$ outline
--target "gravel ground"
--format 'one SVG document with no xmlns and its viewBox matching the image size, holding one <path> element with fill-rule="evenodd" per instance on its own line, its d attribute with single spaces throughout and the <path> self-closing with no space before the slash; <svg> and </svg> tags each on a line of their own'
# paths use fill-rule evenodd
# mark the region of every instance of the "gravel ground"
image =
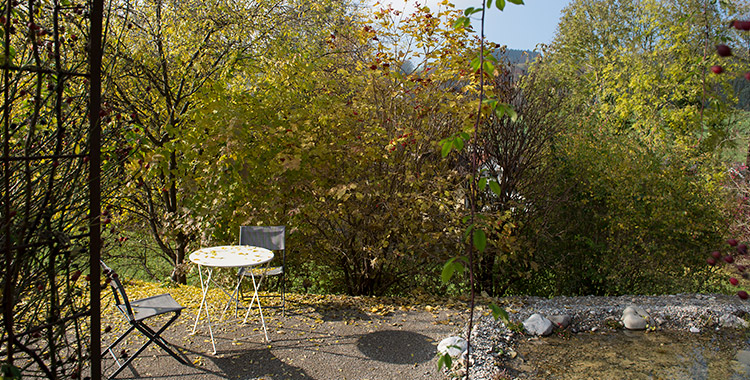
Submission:
<svg viewBox="0 0 750 380">
<path fill-rule="evenodd" d="M 750 318 L 750 303 L 733 296 L 720 295 L 680 294 L 663 296 L 577 297 L 557 297 L 550 299 L 528 297 L 505 300 L 504 305 L 510 316 L 511 322 L 522 322 L 535 312 L 547 316 L 565 313 L 573 318 L 568 330 L 572 333 L 610 329 L 617 329 L 615 322 L 619 320 L 625 307 L 633 305 L 643 307 L 653 319 L 653 329 L 676 330 L 688 331 L 692 328 L 702 330 L 720 328 L 742 328 L 747 326 L 746 320 Z M 475 349 L 472 359 L 472 379 L 496 379 L 503 370 L 503 363 L 515 357 L 514 344 L 520 339 L 525 339 L 525 335 L 508 330 L 502 322 L 496 321 L 490 316 L 484 315 L 477 319 L 472 334 L 472 345 Z"/>
<path fill-rule="evenodd" d="M 315 379 L 333 380 L 337 379 L 378 380 L 405 379 L 441 379 L 447 376 L 437 370 L 436 343 L 466 322 L 463 312 L 437 306 L 425 306 L 381 304 L 344 297 L 312 297 L 306 301 L 289 305 L 289 311 L 285 317 L 276 310 L 264 310 L 270 343 L 265 342 L 256 311 L 253 319 L 242 325 L 242 318 L 232 317 L 220 322 L 215 320 L 213 329 L 218 353 L 212 354 L 210 337 L 205 323 L 199 322 L 196 334 L 191 334 L 197 309 L 190 307 L 184 311 L 178 322 L 163 334 L 169 343 L 175 346 L 189 365 L 180 364 L 158 347 L 152 346 L 141 354 L 132 364 L 115 378 L 122 379 L 244 379 L 248 380 Z M 103 337 L 105 344 L 113 341 L 126 326 L 112 317 L 102 324 L 113 326 L 112 331 Z M 128 354 L 134 352 L 143 341 L 143 337 L 133 337 L 115 351 L 119 356 L 124 348 Z M 103 365 L 105 377 L 116 369 L 113 358 L 107 357 Z"/>
<path fill-rule="evenodd" d="M 147 350 L 116 378 L 138 379 L 308 379 L 446 379 L 457 373 L 437 370 L 436 347 L 440 340 L 465 330 L 468 313 L 464 304 L 438 306 L 437 302 L 417 305 L 408 302 L 383 304 L 381 300 L 356 300 L 345 297 L 328 297 L 316 296 L 297 303 L 285 318 L 269 309 L 266 320 L 271 344 L 264 342 L 257 318 L 244 325 L 233 318 L 217 323 L 214 330 L 218 353 L 210 353 L 210 338 L 204 324 L 199 323 L 197 334 L 191 334 L 196 311 L 191 303 L 177 323 L 164 334 L 190 364 L 182 365 L 155 346 Z M 688 331 L 691 327 L 703 330 L 721 327 L 741 327 L 750 314 L 750 304 L 732 296 L 683 294 L 674 296 L 560 297 L 549 299 L 534 297 L 505 298 L 498 301 L 509 313 L 512 322 L 521 322 L 534 313 L 545 315 L 566 314 L 572 317 L 569 333 L 613 329 L 612 320 L 619 320 L 624 308 L 631 305 L 643 307 L 653 317 L 655 329 Z M 515 358 L 517 343 L 530 337 L 513 331 L 491 317 L 486 307 L 478 306 L 472 337 L 472 379 L 498 379 L 504 365 Z M 114 339 L 125 325 L 114 320 L 104 322 L 114 326 L 113 331 L 103 337 L 106 343 Z M 142 340 L 134 338 L 125 342 L 125 350 L 132 353 Z M 113 359 L 108 358 L 105 363 L 105 376 L 112 371 Z M 486 305 L 487 301 L 479 301 L 477 305 Z"/>
</svg>

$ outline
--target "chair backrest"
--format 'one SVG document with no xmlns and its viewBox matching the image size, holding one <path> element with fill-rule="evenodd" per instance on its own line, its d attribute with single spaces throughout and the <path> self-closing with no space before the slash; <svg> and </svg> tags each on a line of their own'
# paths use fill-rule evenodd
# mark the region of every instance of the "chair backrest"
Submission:
<svg viewBox="0 0 750 380">
<path fill-rule="evenodd" d="M 239 245 L 250 245 L 265 248 L 271 250 L 285 250 L 285 226 L 240 226 Z"/>
<path fill-rule="evenodd" d="M 125 305 L 126 310 L 124 313 L 127 319 L 132 322 L 135 318 L 125 289 L 121 282 L 117 273 L 100 260 L 103 274 L 105 274 L 109 280 L 109 284 L 112 289 L 115 299 L 116 305 Z"/>
</svg>

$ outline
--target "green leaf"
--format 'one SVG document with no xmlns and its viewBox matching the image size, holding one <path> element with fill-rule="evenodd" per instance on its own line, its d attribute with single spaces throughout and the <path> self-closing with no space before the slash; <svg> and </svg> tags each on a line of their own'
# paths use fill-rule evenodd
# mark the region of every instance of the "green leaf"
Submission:
<svg viewBox="0 0 750 380">
<path fill-rule="evenodd" d="M 482 11 L 482 9 L 478 9 L 473 7 L 468 7 L 470 8 L 465 9 L 464 14 L 466 16 L 470 16 L 477 13 Z"/>
<path fill-rule="evenodd" d="M 518 115 L 515 110 L 511 107 L 510 106 L 506 106 L 506 112 L 513 122 L 517 121 L 518 117 Z"/>
<path fill-rule="evenodd" d="M 493 73 L 494 71 L 494 65 L 489 60 L 485 60 L 484 63 L 484 71 L 488 73 Z"/>
<path fill-rule="evenodd" d="M 443 141 L 442 147 L 441 154 L 443 158 L 447 157 L 447 156 L 450 152 L 453 146 L 453 142 L 451 141 L 445 141 L 444 143 Z"/>
<path fill-rule="evenodd" d="M 489 184 L 490 188 L 493 193 L 498 196 L 501 196 L 502 194 L 501 188 L 498 182 L 494 180 L 493 180 L 489 182 Z"/>
<path fill-rule="evenodd" d="M 497 118 L 500 119 L 504 116 L 505 112 L 505 107 L 499 106 L 494 110 Z"/>
<path fill-rule="evenodd" d="M 468 241 L 468 238 L 471 234 L 474 228 L 474 224 L 470 225 L 469 225 L 464 233 L 464 241 Z"/>
<path fill-rule="evenodd" d="M 511 3 L 518 5 L 524 5 L 523 0 L 507 0 Z"/>
<path fill-rule="evenodd" d="M 473 236 L 473 243 L 475 248 L 480 252 L 484 252 L 487 243 L 487 239 L 484 231 L 480 229 L 474 229 Z"/>
<path fill-rule="evenodd" d="M 495 108 L 497 105 L 497 101 L 498 100 L 489 98 L 483 100 L 483 103 L 493 108 Z"/>
<path fill-rule="evenodd" d="M 496 3 L 496 7 L 501 11 L 503 11 L 505 6 L 505 0 L 497 0 Z"/>
<path fill-rule="evenodd" d="M 470 135 L 469 134 L 465 132 L 462 132 L 457 135 L 461 137 L 461 138 L 465 140 L 469 140 L 470 139 Z"/>
<path fill-rule="evenodd" d="M 489 306 L 492 312 L 493 316 L 495 320 L 501 319 L 500 320 L 507 325 L 509 321 L 509 317 L 507 313 L 504 309 L 493 303 L 492 302 Z"/>
<path fill-rule="evenodd" d="M 492 0 L 487 0 L 486 8 L 488 9 L 492 7 Z"/>
<path fill-rule="evenodd" d="M 460 274 L 464 272 L 465 268 L 463 264 L 464 257 L 462 256 L 452 258 L 446 262 L 443 268 L 441 275 L 441 279 L 444 283 L 448 283 L 456 272 Z"/>
<path fill-rule="evenodd" d="M 438 361 L 438 370 L 441 370 L 444 365 L 448 369 L 452 368 L 452 359 L 448 353 L 446 353 L 440 357 Z"/>
<path fill-rule="evenodd" d="M 486 187 L 487 183 L 487 178 L 481 178 L 478 183 L 478 186 L 480 191 L 484 191 Z"/>
<path fill-rule="evenodd" d="M 453 142 L 453 147 L 460 151 L 463 149 L 464 145 L 464 140 L 460 137 L 456 137 Z"/>
<path fill-rule="evenodd" d="M 457 18 L 453 25 L 453 29 L 460 29 L 466 27 L 466 25 L 470 22 L 468 18 L 462 16 Z"/>
<path fill-rule="evenodd" d="M 472 69 L 473 70 L 478 70 L 480 66 L 480 57 L 477 57 L 473 59 L 470 64 Z"/>
</svg>

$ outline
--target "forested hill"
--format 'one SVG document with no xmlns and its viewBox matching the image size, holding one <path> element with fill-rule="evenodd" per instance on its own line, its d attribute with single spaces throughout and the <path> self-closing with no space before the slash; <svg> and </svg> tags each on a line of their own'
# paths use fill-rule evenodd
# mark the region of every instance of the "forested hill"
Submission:
<svg viewBox="0 0 750 380">
<path fill-rule="evenodd" d="M 516 64 L 529 63 L 533 61 L 539 54 L 538 52 L 528 50 L 506 49 L 504 53 L 503 51 L 498 49 L 492 54 L 498 59 L 503 55 L 509 62 L 509 63 L 514 65 Z"/>
</svg>

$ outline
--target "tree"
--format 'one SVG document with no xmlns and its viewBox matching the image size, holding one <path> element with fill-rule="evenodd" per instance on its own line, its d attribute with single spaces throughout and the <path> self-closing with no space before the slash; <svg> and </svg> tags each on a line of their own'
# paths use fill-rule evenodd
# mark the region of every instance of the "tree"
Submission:
<svg viewBox="0 0 750 380">
<path fill-rule="evenodd" d="M 723 177 L 715 154 L 727 130 L 726 118 L 731 115 L 732 98 L 725 86 L 726 82 L 707 71 L 714 59 L 712 41 L 727 36 L 720 20 L 723 10 L 719 4 L 709 1 L 600 1 L 580 0 L 572 3 L 564 12 L 557 37 L 536 69 L 546 77 L 550 86 L 561 87 L 569 91 L 565 106 L 579 115 L 578 121 L 570 124 L 556 146 L 556 152 L 550 163 L 555 177 L 547 189 L 551 198 L 560 200 L 544 224 L 531 238 L 537 241 L 535 255 L 542 269 L 535 277 L 556 285 L 544 290 L 551 293 L 614 294 L 638 292 L 671 291 L 686 286 L 685 274 L 701 270 L 703 250 L 719 241 L 725 225 L 722 219 L 725 210 L 720 183 Z M 576 276 L 565 275 L 575 268 Z M 695 290 L 702 284 L 691 283 Z"/>
<path fill-rule="evenodd" d="M 713 41 L 728 37 L 727 29 L 722 27 L 722 12 L 726 11 L 718 3 L 707 0 L 682 1 L 660 0 L 639 1 L 625 0 L 576 0 L 564 10 L 555 40 L 545 53 L 543 69 L 549 74 L 553 85 L 562 85 L 573 89 L 569 98 L 571 104 L 583 105 L 593 113 L 611 121 L 616 133 L 633 131 L 645 137 L 654 144 L 671 144 L 675 140 L 682 148 L 701 144 L 706 149 L 712 149 L 726 132 L 723 121 L 731 111 L 730 105 L 733 100 L 727 82 L 706 74 L 708 67 L 713 60 Z"/>
<path fill-rule="evenodd" d="M 328 3 L 315 4 L 303 1 L 282 4 L 270 1 L 249 2 L 228 0 L 209 4 L 201 1 L 173 2 L 157 0 L 137 3 L 126 1 L 113 3 L 112 21 L 108 40 L 109 46 L 108 69 L 111 74 L 107 88 L 108 112 L 113 113 L 112 122 L 126 124 L 128 149 L 132 148 L 129 161 L 122 171 L 123 180 L 127 182 L 126 191 L 116 203 L 123 206 L 123 219 L 139 220 L 144 223 L 166 259 L 173 265 L 172 280 L 185 283 L 185 261 L 190 245 L 202 238 L 210 237 L 214 227 L 227 225 L 219 221 L 235 183 L 227 180 L 234 169 L 223 152 L 230 142 L 225 138 L 239 126 L 225 120 L 212 124 L 198 122 L 205 104 L 231 91 L 228 84 L 239 86 L 236 91 L 252 86 L 258 71 L 249 70 L 274 44 L 283 44 L 292 49 L 305 42 L 304 34 L 315 30 L 303 27 L 307 20 L 314 20 L 334 8 Z M 243 79 L 232 83 L 230 78 Z"/>
<path fill-rule="evenodd" d="M 243 187 L 246 202 L 235 210 L 236 218 L 247 223 L 280 221 L 295 224 L 297 233 L 292 237 L 306 260 L 328 268 L 339 285 L 328 289 L 356 294 L 383 294 L 408 288 L 419 281 L 430 281 L 429 276 L 412 276 L 415 270 L 436 270 L 439 257 L 456 248 L 458 233 L 452 225 L 459 179 L 452 170 L 452 163 L 438 159 L 434 151 L 436 142 L 465 125 L 462 115 L 469 103 L 458 80 L 469 71 L 458 69 L 465 62 L 460 45 L 472 46 L 465 34 L 453 32 L 448 26 L 456 13 L 448 8 L 435 12 L 423 7 L 399 23 L 400 13 L 389 8 L 377 10 L 373 20 L 361 24 L 349 23 L 332 28 L 323 50 L 306 49 L 297 51 L 254 85 L 250 94 L 236 94 L 235 102 L 253 104 L 252 109 L 242 113 L 237 122 L 248 127 L 245 133 L 263 139 L 263 144 L 241 152 L 236 161 L 251 178 L 257 172 L 269 174 L 260 188 Z M 416 69 L 407 73 L 398 69 L 412 58 Z M 404 46 L 387 43 L 403 36 Z"/>
</svg>

